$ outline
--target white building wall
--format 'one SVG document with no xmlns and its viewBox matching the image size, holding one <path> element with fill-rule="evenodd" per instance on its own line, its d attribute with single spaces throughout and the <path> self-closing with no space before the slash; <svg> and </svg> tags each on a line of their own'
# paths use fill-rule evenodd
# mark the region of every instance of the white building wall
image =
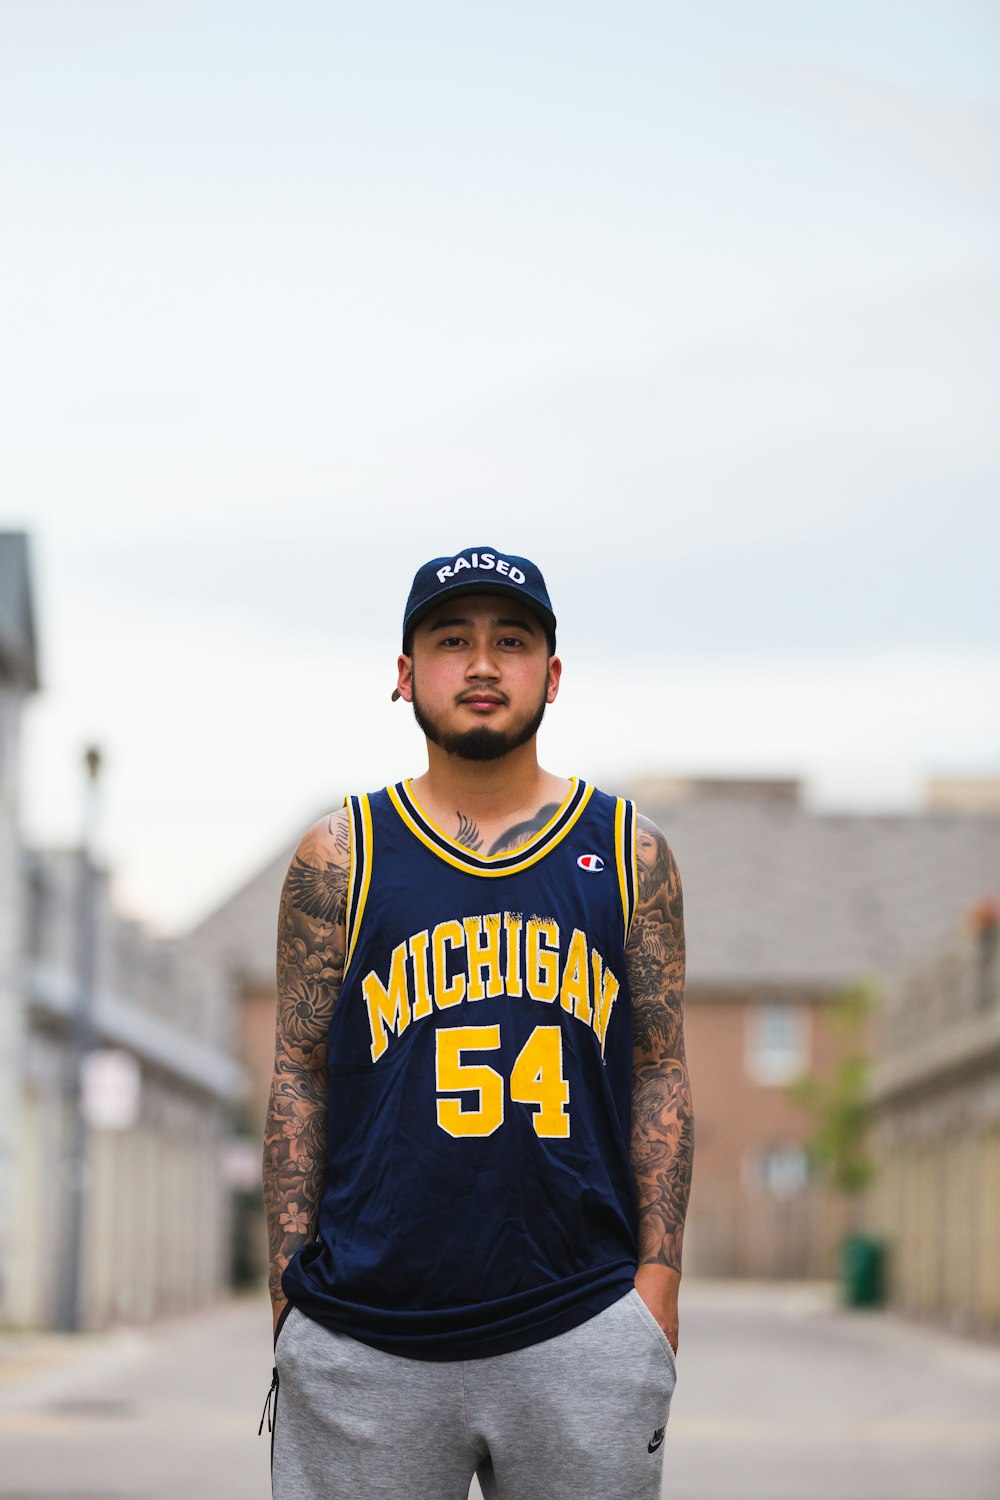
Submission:
<svg viewBox="0 0 1000 1500">
<path fill-rule="evenodd" d="M 871 1192 L 872 1222 L 888 1242 L 890 1302 L 903 1312 L 944 1319 L 957 1328 L 1000 1331 L 1000 966 L 985 937 L 966 929 L 936 959 L 900 976 L 887 989 L 881 1020 L 881 1047 L 870 1093 L 875 1111 L 873 1145 L 880 1170 Z"/>
<path fill-rule="evenodd" d="M 0 1321 L 12 1321 L 17 1293 L 17 1209 L 20 1181 L 19 1161 L 24 1129 L 21 1081 L 25 1059 L 25 1017 L 23 987 L 23 957 L 25 926 L 23 875 L 23 844 L 19 820 L 21 717 L 25 693 L 10 680 L 0 679 Z"/>
<path fill-rule="evenodd" d="M 150 938 L 134 921 L 120 925 L 108 903 L 108 882 L 102 881 L 93 1043 L 122 1047 L 138 1059 L 141 1078 L 140 1115 L 125 1129 L 87 1127 L 81 1263 L 81 1327 L 100 1328 L 122 1321 L 144 1321 L 195 1307 L 226 1291 L 230 1262 L 228 1188 L 224 1172 L 228 1124 L 246 1085 L 241 1071 L 216 1039 L 228 1037 L 233 996 L 217 967 L 186 954 L 183 942 Z M 33 854 L 36 879 L 29 924 L 40 936 L 24 967 L 25 1048 L 13 1095 L 18 1126 L 15 1190 L 11 1200 L 7 1321 L 16 1326 L 53 1326 L 61 1303 L 56 1291 L 67 1274 L 64 1164 L 69 1131 L 78 1128 L 65 1096 L 70 1021 L 76 991 L 73 967 L 77 856 L 71 850 Z"/>
</svg>

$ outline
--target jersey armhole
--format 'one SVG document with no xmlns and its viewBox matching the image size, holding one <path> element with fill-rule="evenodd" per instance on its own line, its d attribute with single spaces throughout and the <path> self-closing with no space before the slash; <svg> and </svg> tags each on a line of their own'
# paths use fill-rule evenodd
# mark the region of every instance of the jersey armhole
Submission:
<svg viewBox="0 0 1000 1500">
<path fill-rule="evenodd" d="M 634 802 L 619 797 L 616 801 L 615 824 L 615 845 L 616 861 L 623 914 L 624 940 L 627 945 L 636 910 L 638 886 L 636 836 L 636 810 Z"/>
<path fill-rule="evenodd" d="M 360 929 L 371 878 L 372 848 L 372 821 L 368 795 L 348 796 L 344 799 L 344 807 L 348 810 L 350 838 L 350 858 L 345 916 L 346 953 L 344 967 L 345 976 L 350 964 Z"/>
</svg>

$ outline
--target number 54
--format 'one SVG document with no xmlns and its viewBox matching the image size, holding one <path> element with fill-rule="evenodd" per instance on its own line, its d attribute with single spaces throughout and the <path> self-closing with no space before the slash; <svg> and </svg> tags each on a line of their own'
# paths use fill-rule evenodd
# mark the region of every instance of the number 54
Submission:
<svg viewBox="0 0 1000 1500">
<path fill-rule="evenodd" d="M 438 1095 L 472 1091 L 478 1095 L 477 1107 L 464 1110 L 459 1098 L 437 1098 L 437 1124 L 452 1137 L 489 1136 L 503 1123 L 505 1099 L 504 1077 L 488 1064 L 464 1061 L 462 1053 L 498 1051 L 500 1047 L 500 1026 L 492 1025 L 442 1028 L 436 1032 L 436 1086 Z M 515 1061 L 510 1077 L 510 1097 L 513 1102 L 534 1105 L 533 1126 L 540 1137 L 566 1138 L 570 1135 L 569 1086 L 563 1074 L 562 1033 L 558 1025 L 536 1026 Z"/>
</svg>

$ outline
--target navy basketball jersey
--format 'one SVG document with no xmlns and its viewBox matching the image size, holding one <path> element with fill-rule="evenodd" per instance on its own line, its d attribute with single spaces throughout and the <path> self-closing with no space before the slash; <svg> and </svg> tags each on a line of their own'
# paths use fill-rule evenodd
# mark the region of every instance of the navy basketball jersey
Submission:
<svg viewBox="0 0 1000 1500">
<path fill-rule="evenodd" d="M 347 798 L 352 830 L 345 975 L 328 1033 L 327 1165 L 316 1236 L 294 1254 L 281 1279 L 287 1299 L 319 1322 L 389 1352 L 429 1359 L 475 1358 L 510 1351 L 570 1329 L 607 1307 L 632 1287 L 637 1259 L 637 1209 L 630 1160 L 632 1017 L 624 953 L 637 893 L 634 806 L 574 778 L 568 797 L 544 827 L 516 851 L 483 856 L 451 839 L 422 813 L 405 781 L 368 796 Z"/>
</svg>

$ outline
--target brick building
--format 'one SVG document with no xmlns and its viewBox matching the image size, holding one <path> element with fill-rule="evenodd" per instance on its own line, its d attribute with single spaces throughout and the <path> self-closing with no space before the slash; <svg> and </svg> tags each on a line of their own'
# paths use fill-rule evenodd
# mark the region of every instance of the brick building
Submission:
<svg viewBox="0 0 1000 1500">
<path fill-rule="evenodd" d="M 880 989 L 885 976 L 928 959 L 944 943 L 972 898 L 995 884 L 1000 864 L 1000 815 L 965 806 L 886 815 L 816 813 L 805 804 L 798 782 L 737 782 L 652 780 L 635 788 L 638 805 L 662 826 L 675 853 L 684 883 L 688 950 L 687 1037 L 696 1113 L 695 1177 L 685 1254 L 686 1267 L 705 1274 L 780 1276 L 837 1275 L 839 1238 L 851 1225 L 852 1207 L 809 1178 L 804 1142 L 813 1128 L 810 1120 L 787 1100 L 783 1085 L 805 1071 L 825 1076 L 838 1056 L 839 1042 L 830 1023 L 831 1010 L 846 985 L 867 980 Z"/>
</svg>

